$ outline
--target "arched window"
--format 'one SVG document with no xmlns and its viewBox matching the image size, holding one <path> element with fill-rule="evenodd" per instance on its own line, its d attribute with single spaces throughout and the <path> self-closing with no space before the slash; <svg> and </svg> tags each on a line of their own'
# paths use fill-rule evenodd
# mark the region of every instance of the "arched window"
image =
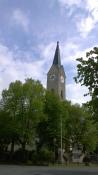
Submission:
<svg viewBox="0 0 98 175">
<path fill-rule="evenodd" d="M 63 90 L 61 90 L 61 97 L 63 100 Z"/>
</svg>

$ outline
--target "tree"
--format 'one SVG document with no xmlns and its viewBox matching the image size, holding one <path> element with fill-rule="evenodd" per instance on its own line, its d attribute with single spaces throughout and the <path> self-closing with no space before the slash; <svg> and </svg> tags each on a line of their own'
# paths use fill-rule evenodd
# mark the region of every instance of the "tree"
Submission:
<svg viewBox="0 0 98 175">
<path fill-rule="evenodd" d="M 20 116 L 19 123 L 20 123 L 19 127 L 20 131 L 19 130 L 20 136 L 20 143 L 22 144 L 22 148 L 25 149 L 26 144 L 28 144 L 32 143 L 33 140 L 35 140 L 36 134 L 36 128 L 38 124 L 42 119 L 44 114 L 43 113 L 43 105 L 44 95 L 45 91 L 43 87 L 39 81 L 36 81 L 31 79 L 27 79 L 23 85 L 23 89 L 22 93 L 23 93 L 20 100 Z"/>
<path fill-rule="evenodd" d="M 89 93 L 84 95 L 89 95 L 91 96 L 91 100 L 88 104 L 88 106 L 92 112 L 93 117 L 95 117 L 98 122 L 98 48 L 96 47 L 95 46 L 92 50 L 86 53 L 86 59 L 82 57 L 77 59 L 78 62 L 79 60 L 79 64 L 77 66 L 77 76 L 75 78 L 76 83 L 80 83 L 80 84 L 85 86 L 87 87 L 89 92 L 87 92 Z"/>
<path fill-rule="evenodd" d="M 22 83 L 19 81 L 17 81 L 13 83 L 10 83 L 8 90 L 4 89 L 6 90 L 3 90 L 2 94 L 2 98 L 3 110 L 10 115 L 8 115 L 8 119 L 9 121 L 9 117 L 13 123 L 12 128 L 13 126 L 12 132 L 10 133 L 15 133 L 10 135 L 11 151 L 11 158 L 14 151 L 14 145 L 17 140 L 17 136 L 19 136 L 18 129 L 18 125 L 19 109 L 19 103 L 22 91 Z"/>
<path fill-rule="evenodd" d="M 10 117 L 15 124 L 16 122 L 15 128 L 13 128 L 13 130 L 17 130 L 18 136 L 17 141 L 22 145 L 22 149 L 25 150 L 25 148 L 26 144 L 30 144 L 35 136 L 35 132 L 37 123 L 41 120 L 41 118 L 43 115 L 43 103 L 44 93 L 44 89 L 40 82 L 39 81 L 35 81 L 31 79 L 27 79 L 24 84 L 22 82 L 18 81 L 15 82 L 10 84 L 8 90 L 3 90 L 2 95 L 3 107 L 6 112 L 8 112 Z M 14 151 L 15 135 L 13 138 L 12 136 L 12 141 L 11 152 L 15 152 Z"/>
<path fill-rule="evenodd" d="M 68 101 L 61 101 L 55 94 L 51 92 L 47 92 L 45 97 L 44 112 L 46 117 L 39 123 L 38 128 L 38 133 L 40 140 L 39 145 L 40 149 L 43 145 L 45 146 L 49 149 L 53 151 L 55 148 L 56 152 L 61 146 L 61 118 L 62 120 L 62 144 L 65 151 L 69 153 L 71 146 L 73 149 L 76 144 L 78 146 L 76 147 L 81 147 L 81 149 L 85 152 L 94 151 L 96 147 L 97 141 L 98 143 L 97 134 L 96 124 L 92 118 L 91 115 L 85 107 L 81 107 L 78 105 L 77 104 L 73 105 Z"/>
<path fill-rule="evenodd" d="M 45 96 L 44 107 L 44 111 L 45 117 L 43 121 L 39 124 L 38 133 L 39 131 L 39 136 L 41 140 L 42 145 L 48 145 L 49 149 L 53 150 L 54 148 L 54 140 L 56 140 L 56 142 L 59 146 L 60 136 L 60 128 L 61 112 L 61 102 L 58 96 L 56 96 L 53 92 L 49 92 L 47 91 Z"/>
<path fill-rule="evenodd" d="M 68 113 L 65 124 L 65 134 L 66 132 L 65 136 L 67 144 L 65 145 L 69 146 L 68 145 L 74 148 L 75 144 L 77 147 L 81 147 L 84 152 L 94 151 L 98 142 L 97 135 L 97 129 L 96 124 L 93 119 L 92 119 L 90 114 L 86 111 L 85 110 L 84 108 L 79 106 L 80 105 L 71 105 L 71 103 L 69 108 L 67 108 L 68 112 Z"/>
<path fill-rule="evenodd" d="M 14 137 L 16 137 L 17 133 L 17 130 L 15 130 L 16 126 L 16 123 L 14 123 L 9 115 L 9 113 L 6 113 L 8 112 L 2 110 L 1 108 L 0 110 L 0 151 L 4 152 L 7 151 L 8 147 L 8 146 L 11 142 L 11 138 Z"/>
</svg>

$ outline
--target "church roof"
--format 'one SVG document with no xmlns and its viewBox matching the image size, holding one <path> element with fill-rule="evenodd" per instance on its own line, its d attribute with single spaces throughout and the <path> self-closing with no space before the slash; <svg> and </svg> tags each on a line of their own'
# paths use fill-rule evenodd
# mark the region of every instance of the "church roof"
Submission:
<svg viewBox="0 0 98 175">
<path fill-rule="evenodd" d="M 53 65 L 57 65 L 60 66 L 61 65 L 60 52 L 59 46 L 59 42 L 57 42 L 57 44 L 54 57 L 53 64 Z"/>
</svg>

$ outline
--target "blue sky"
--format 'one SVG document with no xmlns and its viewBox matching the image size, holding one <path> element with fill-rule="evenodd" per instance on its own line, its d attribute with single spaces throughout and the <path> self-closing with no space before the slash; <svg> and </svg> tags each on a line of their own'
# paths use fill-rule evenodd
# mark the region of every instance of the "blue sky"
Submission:
<svg viewBox="0 0 98 175">
<path fill-rule="evenodd" d="M 82 96 L 87 91 L 85 87 L 81 87 L 80 85 L 76 85 L 73 78 L 76 74 L 76 64 L 77 66 L 76 58 L 84 56 L 86 52 L 95 46 L 97 46 L 98 39 L 97 35 L 98 25 L 98 0 L 0 0 L 0 95 L 4 88 L 8 88 L 10 82 L 17 80 L 24 81 L 25 78 L 30 77 L 34 79 L 39 79 L 46 88 L 47 73 L 52 63 L 56 46 L 56 42 L 59 41 L 60 43 L 61 60 L 64 67 L 67 78 L 66 81 L 66 91 L 67 99 L 72 101 L 74 103 L 80 103 L 84 102 L 88 100 L 88 98 Z"/>
</svg>

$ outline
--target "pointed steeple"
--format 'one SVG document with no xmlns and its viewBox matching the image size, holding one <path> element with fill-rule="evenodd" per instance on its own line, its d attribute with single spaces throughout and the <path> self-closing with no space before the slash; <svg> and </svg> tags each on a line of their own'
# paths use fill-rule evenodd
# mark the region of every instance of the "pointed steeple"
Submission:
<svg viewBox="0 0 98 175">
<path fill-rule="evenodd" d="M 53 64 L 53 65 L 57 65 L 60 66 L 61 65 L 60 52 L 59 45 L 59 41 L 57 41 L 57 44 L 54 57 Z"/>
</svg>

